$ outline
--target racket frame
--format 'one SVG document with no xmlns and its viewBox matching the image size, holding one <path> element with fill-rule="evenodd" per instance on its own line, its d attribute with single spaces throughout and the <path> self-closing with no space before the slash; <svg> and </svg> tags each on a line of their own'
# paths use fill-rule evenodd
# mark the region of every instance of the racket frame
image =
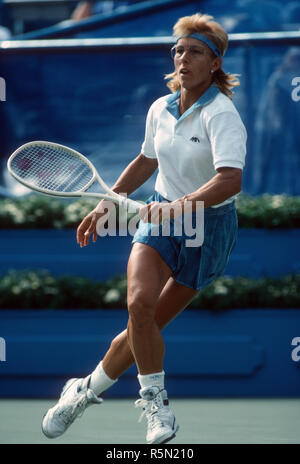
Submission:
<svg viewBox="0 0 300 464">
<path fill-rule="evenodd" d="M 26 187 L 30 189 L 49 196 L 64 198 L 95 197 L 108 200 L 118 204 L 125 208 L 131 206 L 131 207 L 140 209 L 143 203 L 121 196 L 108 187 L 106 183 L 103 180 L 90 160 L 79 152 L 66 146 L 52 142 L 44 141 L 33 141 L 24 144 L 14 151 L 9 158 L 7 162 L 7 168 L 11 175 L 19 182 Z M 76 156 L 84 162 L 91 170 L 93 175 L 91 179 L 82 189 L 72 192 L 66 192 L 62 193 L 54 190 L 54 191 L 36 186 L 32 186 L 15 173 L 12 167 L 12 162 L 17 155 L 24 149 L 36 146 L 40 146 L 42 144 L 46 146 L 46 147 L 64 150 Z M 107 193 L 89 192 L 85 191 L 92 186 L 96 180 Z"/>
</svg>

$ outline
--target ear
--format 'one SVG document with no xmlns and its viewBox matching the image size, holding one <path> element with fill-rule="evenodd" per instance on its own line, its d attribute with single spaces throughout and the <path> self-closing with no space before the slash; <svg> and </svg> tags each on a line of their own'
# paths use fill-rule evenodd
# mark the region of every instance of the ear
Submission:
<svg viewBox="0 0 300 464">
<path fill-rule="evenodd" d="M 221 69 L 222 65 L 222 58 L 218 57 L 214 59 L 211 65 L 211 68 L 214 72 L 218 70 L 219 69 Z"/>
</svg>

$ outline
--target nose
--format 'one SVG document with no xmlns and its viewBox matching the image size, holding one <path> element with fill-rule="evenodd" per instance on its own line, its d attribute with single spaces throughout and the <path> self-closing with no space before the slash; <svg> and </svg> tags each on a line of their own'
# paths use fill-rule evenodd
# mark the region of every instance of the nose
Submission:
<svg viewBox="0 0 300 464">
<path fill-rule="evenodd" d="M 189 49 L 185 49 L 180 57 L 180 60 L 184 62 L 188 61 L 189 57 Z"/>
</svg>

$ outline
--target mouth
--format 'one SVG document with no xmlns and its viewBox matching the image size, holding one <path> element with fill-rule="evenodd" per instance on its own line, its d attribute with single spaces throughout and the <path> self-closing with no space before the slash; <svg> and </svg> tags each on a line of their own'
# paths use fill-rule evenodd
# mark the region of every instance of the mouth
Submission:
<svg viewBox="0 0 300 464">
<path fill-rule="evenodd" d="M 191 74 L 191 70 L 190 72 L 187 68 L 181 68 L 179 71 L 179 75 L 181 76 L 185 76 Z"/>
</svg>

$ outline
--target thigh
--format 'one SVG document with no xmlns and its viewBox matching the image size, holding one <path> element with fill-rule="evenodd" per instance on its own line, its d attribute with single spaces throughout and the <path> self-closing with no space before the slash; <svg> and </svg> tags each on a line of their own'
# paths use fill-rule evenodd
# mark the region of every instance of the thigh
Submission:
<svg viewBox="0 0 300 464">
<path fill-rule="evenodd" d="M 157 302 L 162 291 L 171 274 L 171 270 L 169 267 L 156 250 L 148 245 L 137 242 L 133 245 L 129 259 L 127 269 L 127 292 L 128 308 L 132 307 L 132 305 L 141 306 L 155 310 Z"/>
<path fill-rule="evenodd" d="M 178 315 L 193 299 L 199 292 L 199 291 L 189 287 L 182 285 L 175 281 L 173 277 L 170 277 L 162 290 L 157 302 L 155 314 L 155 319 L 159 328 L 162 329 Z"/>
</svg>

